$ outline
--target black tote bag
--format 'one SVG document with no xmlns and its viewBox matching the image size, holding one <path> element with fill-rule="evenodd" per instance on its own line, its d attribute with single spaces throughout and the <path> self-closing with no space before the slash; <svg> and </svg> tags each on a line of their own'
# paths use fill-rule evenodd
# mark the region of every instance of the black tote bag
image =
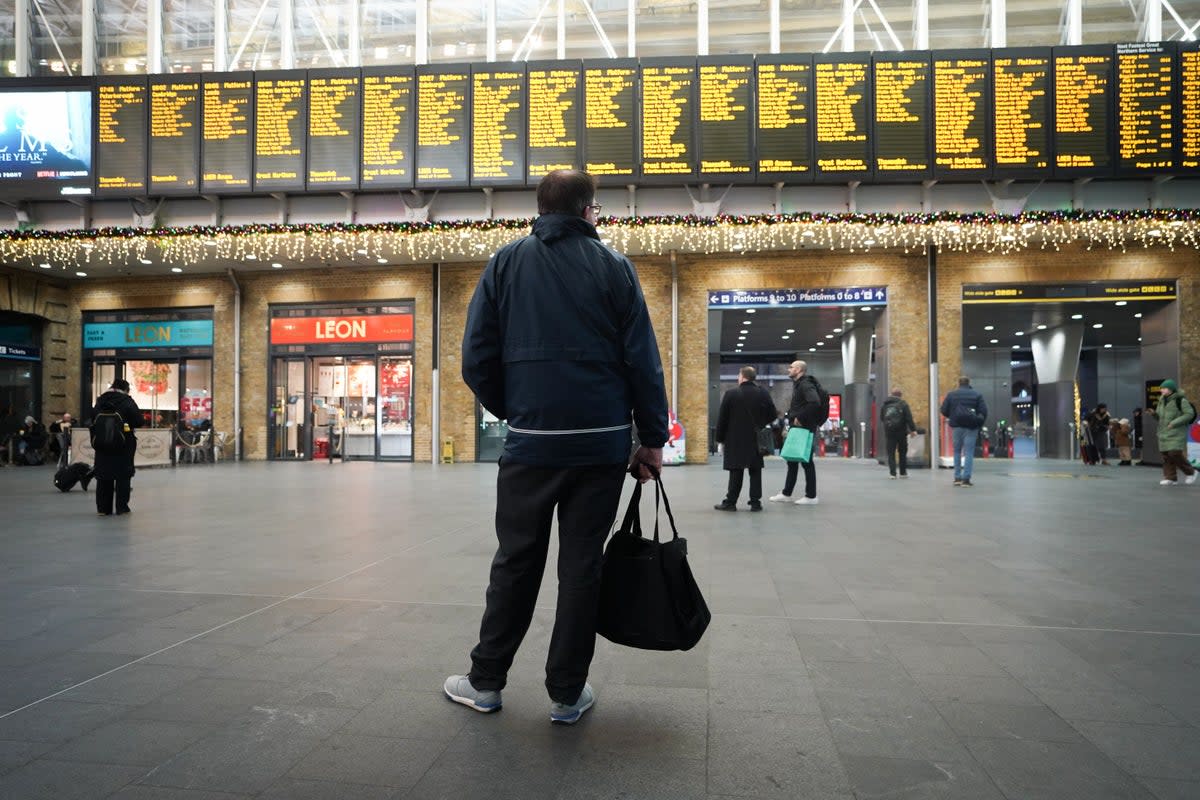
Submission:
<svg viewBox="0 0 1200 800">
<path fill-rule="evenodd" d="M 647 650 L 689 650 L 700 640 L 711 619 L 710 612 L 687 562 L 687 542 L 679 535 L 660 476 L 655 475 L 656 508 L 653 540 L 642 537 L 639 506 L 642 484 L 636 485 L 620 528 L 610 539 L 605 550 L 597 632 L 614 643 Z M 659 541 L 658 506 L 660 496 L 670 522 L 673 536 L 669 541 Z"/>
</svg>

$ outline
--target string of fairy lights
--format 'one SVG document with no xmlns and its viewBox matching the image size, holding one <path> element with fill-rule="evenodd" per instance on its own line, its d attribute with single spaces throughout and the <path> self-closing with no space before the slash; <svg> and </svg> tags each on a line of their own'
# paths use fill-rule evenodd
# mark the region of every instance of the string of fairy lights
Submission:
<svg viewBox="0 0 1200 800">
<path fill-rule="evenodd" d="M 1137 248 L 1200 248 L 1200 209 L 1161 209 L 1149 211 L 1035 211 L 1013 216 L 986 214 L 830 214 L 808 213 L 742 216 L 662 216 L 602 219 L 598 227 L 602 240 L 628 255 L 744 253 L 813 249 L 855 253 L 878 251 L 920 253 L 932 245 L 944 251 L 1011 253 L 1032 249 L 1057 250 L 1070 245 L 1121 251 Z M 419 263 L 484 259 L 503 245 L 528 233 L 530 219 L 500 219 L 481 221 L 402 222 L 374 224 L 263 224 L 218 227 L 114 228 L 62 231 L 0 231 L 0 263 L 18 266 L 70 269 L 107 265 L 168 265 L 183 267 L 215 263 L 324 263 L 330 266 Z"/>
</svg>

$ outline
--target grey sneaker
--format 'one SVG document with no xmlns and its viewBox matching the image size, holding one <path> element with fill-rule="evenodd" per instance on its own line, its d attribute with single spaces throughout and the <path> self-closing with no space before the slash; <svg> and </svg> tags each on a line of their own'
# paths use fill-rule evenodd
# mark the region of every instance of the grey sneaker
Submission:
<svg viewBox="0 0 1200 800">
<path fill-rule="evenodd" d="M 594 691 L 589 683 L 585 683 L 584 687 L 575 703 L 570 705 L 554 702 L 551 707 L 550 722 L 557 724 L 574 724 L 581 718 L 584 713 L 592 707 L 595 701 Z"/>
<path fill-rule="evenodd" d="M 462 704 L 482 713 L 489 713 L 499 710 L 502 704 L 500 691 L 481 691 L 474 688 L 467 676 L 461 675 L 451 675 L 446 680 L 444 686 L 444 693 L 449 700 Z"/>
</svg>

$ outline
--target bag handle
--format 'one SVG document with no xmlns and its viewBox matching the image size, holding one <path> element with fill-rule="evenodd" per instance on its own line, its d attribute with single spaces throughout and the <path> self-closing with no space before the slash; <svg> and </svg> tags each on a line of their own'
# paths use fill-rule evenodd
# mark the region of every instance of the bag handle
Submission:
<svg viewBox="0 0 1200 800">
<path fill-rule="evenodd" d="M 655 483 L 655 522 L 653 536 L 654 542 L 660 542 L 660 530 L 659 511 L 660 503 L 665 508 L 672 532 L 672 541 L 679 538 L 676 524 L 665 489 L 662 483 L 660 471 L 649 468 Z M 642 485 L 639 480 L 635 485 L 619 530 L 620 533 L 631 533 L 643 538 L 640 516 L 640 503 L 642 495 Z"/>
<path fill-rule="evenodd" d="M 641 538 L 640 507 L 639 509 L 642 491 L 642 486 L 640 482 L 635 482 L 635 487 L 628 504 L 619 532 L 622 533 L 634 533 Z"/>
<path fill-rule="evenodd" d="M 672 541 L 677 540 L 679 536 L 673 514 L 670 507 L 668 498 L 661 480 L 661 474 L 656 470 L 653 474 L 655 483 L 655 516 L 654 541 L 659 543 L 659 512 L 658 514 L 660 496 L 668 518 L 672 532 Z"/>
</svg>

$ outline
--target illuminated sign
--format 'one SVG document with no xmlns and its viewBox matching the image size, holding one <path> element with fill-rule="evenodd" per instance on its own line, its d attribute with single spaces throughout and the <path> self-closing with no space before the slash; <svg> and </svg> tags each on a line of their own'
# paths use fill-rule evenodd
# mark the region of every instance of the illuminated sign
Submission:
<svg viewBox="0 0 1200 800">
<path fill-rule="evenodd" d="M 720 290 L 709 290 L 708 308 L 810 307 L 815 306 L 882 306 L 887 304 L 887 286 L 809 289 L 764 289 L 744 290 L 740 289 Z"/>
<path fill-rule="evenodd" d="M 213 345 L 213 320 L 177 320 L 175 321 L 93 323 L 85 323 L 83 327 L 83 349 L 144 348 L 185 347 L 204 347 Z"/>
<path fill-rule="evenodd" d="M 407 342 L 413 341 L 413 314 L 380 314 L 378 315 L 307 317 L 279 317 L 271 319 L 270 332 L 270 344 L 309 344 Z"/>
<path fill-rule="evenodd" d="M 1168 300 L 1177 298 L 1176 281 L 1111 281 L 1067 284 L 964 284 L 962 291 L 963 304 L 1016 302 L 1027 303 L 1045 303 L 1157 300 Z"/>
</svg>

